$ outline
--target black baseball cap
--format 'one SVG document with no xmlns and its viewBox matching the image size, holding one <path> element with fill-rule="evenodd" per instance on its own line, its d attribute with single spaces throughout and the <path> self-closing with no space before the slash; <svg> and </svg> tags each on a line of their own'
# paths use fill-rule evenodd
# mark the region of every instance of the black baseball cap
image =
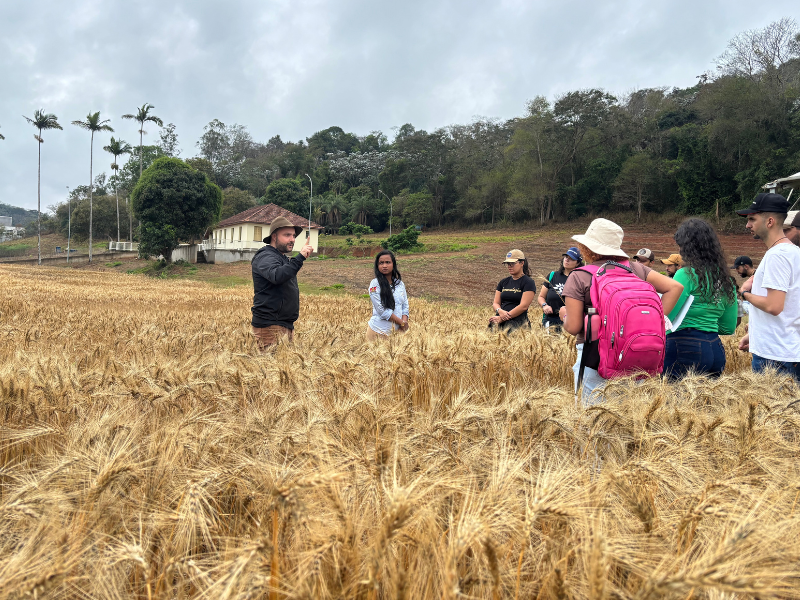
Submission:
<svg viewBox="0 0 800 600">
<path fill-rule="evenodd" d="M 750 257 L 746 256 L 740 256 L 735 259 L 733 267 L 736 268 L 745 265 L 753 267 L 753 263 Z"/>
<path fill-rule="evenodd" d="M 789 203 L 783 196 L 773 193 L 759 193 L 748 208 L 736 211 L 739 216 L 746 216 L 752 214 L 764 212 L 781 213 L 786 214 L 789 210 Z"/>
</svg>

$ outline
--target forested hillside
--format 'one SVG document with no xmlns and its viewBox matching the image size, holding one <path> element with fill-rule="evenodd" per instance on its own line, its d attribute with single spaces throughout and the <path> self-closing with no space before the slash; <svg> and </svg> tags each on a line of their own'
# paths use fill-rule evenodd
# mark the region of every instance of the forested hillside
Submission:
<svg viewBox="0 0 800 600">
<path fill-rule="evenodd" d="M 402 224 L 440 225 L 553 220 L 611 211 L 659 212 L 669 210 L 689 214 L 726 213 L 748 202 L 765 182 L 800 170 L 800 35 L 795 21 L 786 18 L 760 30 L 743 32 L 732 40 L 707 73 L 700 75 L 694 87 L 641 89 L 625 95 L 615 95 L 596 88 L 567 92 L 552 101 L 540 96 L 529 100 L 522 115 L 505 121 L 486 118 L 425 132 L 408 123 L 394 130 L 392 140 L 380 130 L 361 136 L 333 125 L 300 141 L 284 141 L 277 135 L 264 142 L 254 140 L 246 125 L 210 121 L 196 145 L 197 156 L 186 160 L 226 190 L 222 219 L 258 203 L 273 202 L 304 215 L 308 211 L 309 175 L 314 182 L 314 219 L 334 231 L 348 220 L 380 230 L 386 226 L 391 208 L 395 227 Z M 116 182 L 125 197 L 139 177 L 138 155 L 135 151 L 118 176 L 102 182 L 102 192 L 110 196 Z M 177 140 L 174 125 L 159 145 L 145 147 L 144 167 L 159 155 L 175 153 Z M 89 190 L 73 189 L 76 202 Z M 66 223 L 66 205 L 57 213 Z"/>
<path fill-rule="evenodd" d="M 28 210 L 7 204 L 3 203 L 0 203 L 0 216 L 7 216 L 12 217 L 12 222 L 14 227 L 24 227 L 30 223 L 36 221 L 36 211 Z"/>
</svg>

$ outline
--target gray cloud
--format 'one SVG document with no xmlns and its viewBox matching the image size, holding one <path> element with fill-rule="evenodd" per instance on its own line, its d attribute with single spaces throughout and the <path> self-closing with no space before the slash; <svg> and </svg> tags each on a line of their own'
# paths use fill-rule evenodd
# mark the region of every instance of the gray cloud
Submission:
<svg viewBox="0 0 800 600">
<path fill-rule="evenodd" d="M 736 33 L 793 14 L 794 2 L 776 0 L 764 6 L 746 2 L 632 1 L 591 2 L 408 0 L 399 4 L 363 0 L 179 1 L 165 3 L 147 0 L 124 4 L 86 0 L 71 2 L 53 1 L 4 2 L 0 6 L 0 132 L 7 138 L 0 142 L 0 202 L 31 208 L 36 206 L 36 145 L 33 128 L 21 118 L 40 107 L 57 115 L 65 131 L 45 132 L 42 162 L 43 208 L 62 200 L 67 188 L 88 183 L 89 135 L 69 123 L 99 109 L 124 140 L 137 142 L 136 124 L 119 118 L 147 101 L 155 105 L 156 115 L 176 124 L 184 156 L 192 156 L 203 126 L 213 118 L 247 125 L 255 139 L 265 141 L 274 134 L 296 141 L 333 124 L 362 135 L 377 128 L 386 132 L 406 122 L 425 129 L 469 121 L 475 115 L 508 118 L 522 114 L 526 100 L 540 94 L 550 98 L 575 88 L 601 87 L 618 94 L 646 86 L 691 86 Z M 95 142 L 95 173 L 107 168 L 112 159 L 101 150 L 109 137 L 104 135 Z M 149 142 L 157 138 L 157 128 L 150 127 Z"/>
</svg>

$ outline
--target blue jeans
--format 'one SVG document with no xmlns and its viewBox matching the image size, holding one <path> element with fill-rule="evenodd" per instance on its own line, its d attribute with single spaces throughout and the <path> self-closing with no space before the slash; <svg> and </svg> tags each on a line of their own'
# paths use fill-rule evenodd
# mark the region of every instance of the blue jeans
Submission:
<svg viewBox="0 0 800 600">
<path fill-rule="evenodd" d="M 786 374 L 791 375 L 794 379 L 800 383 L 800 362 L 789 362 L 777 361 L 761 357 L 755 354 L 752 354 L 752 370 L 755 372 L 761 372 L 767 368 L 771 368 L 775 369 L 781 374 Z"/>
<path fill-rule="evenodd" d="M 719 336 L 716 332 L 708 332 L 687 328 L 667 335 L 666 342 L 664 374 L 671 381 L 679 380 L 691 371 L 716 378 L 720 376 L 724 370 L 726 363 L 725 351 Z"/>
</svg>

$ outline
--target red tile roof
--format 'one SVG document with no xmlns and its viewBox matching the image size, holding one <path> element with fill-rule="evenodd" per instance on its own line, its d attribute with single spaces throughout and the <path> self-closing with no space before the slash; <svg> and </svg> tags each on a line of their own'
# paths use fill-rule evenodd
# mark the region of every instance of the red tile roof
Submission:
<svg viewBox="0 0 800 600">
<path fill-rule="evenodd" d="M 224 220 L 213 227 L 215 229 L 243 223 L 269 224 L 276 218 L 281 216 L 290 221 L 293 225 L 307 228 L 309 223 L 308 219 L 295 214 L 288 210 L 271 203 L 269 204 L 256 206 Z M 311 224 L 311 229 L 323 229 L 321 226 L 312 221 Z"/>
</svg>

